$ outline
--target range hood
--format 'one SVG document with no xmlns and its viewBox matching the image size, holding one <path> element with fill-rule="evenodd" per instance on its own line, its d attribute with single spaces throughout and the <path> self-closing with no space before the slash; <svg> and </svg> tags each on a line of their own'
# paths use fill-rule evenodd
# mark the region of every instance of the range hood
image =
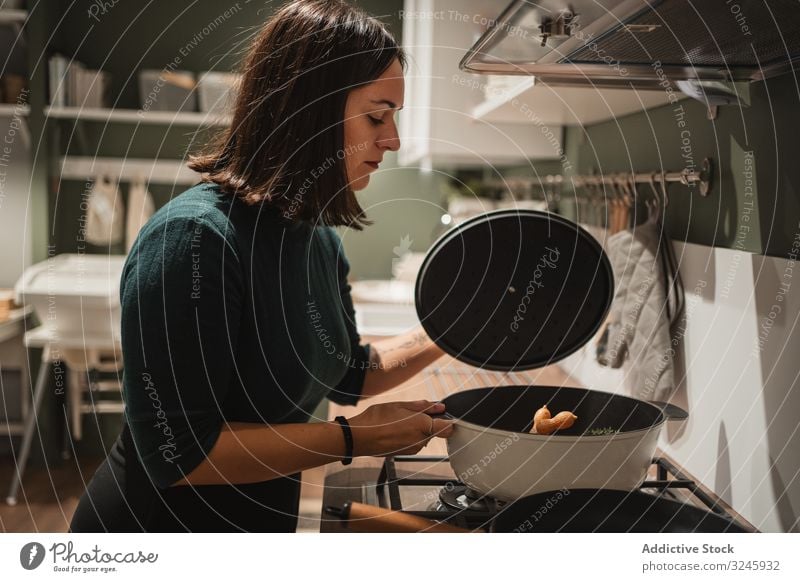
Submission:
<svg viewBox="0 0 800 582">
<path fill-rule="evenodd" d="M 461 61 L 461 70 L 479 74 L 531 75 L 550 85 L 590 85 L 601 87 L 665 88 L 669 84 L 680 90 L 679 82 L 694 84 L 694 88 L 727 82 L 760 80 L 788 71 L 800 58 L 800 7 L 797 0 L 583 0 L 573 2 L 554 0 L 527 1 L 515 0 L 493 22 Z"/>
</svg>

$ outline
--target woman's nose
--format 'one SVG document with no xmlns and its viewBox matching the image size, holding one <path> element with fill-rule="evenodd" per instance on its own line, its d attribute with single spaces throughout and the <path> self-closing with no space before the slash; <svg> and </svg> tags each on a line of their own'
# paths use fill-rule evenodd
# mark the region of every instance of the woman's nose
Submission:
<svg viewBox="0 0 800 582">
<path fill-rule="evenodd" d="M 380 148 L 389 150 L 390 151 L 395 151 L 399 150 L 400 146 L 400 141 L 398 132 L 396 127 L 393 123 L 391 128 L 385 136 L 377 140 L 377 144 Z"/>
</svg>

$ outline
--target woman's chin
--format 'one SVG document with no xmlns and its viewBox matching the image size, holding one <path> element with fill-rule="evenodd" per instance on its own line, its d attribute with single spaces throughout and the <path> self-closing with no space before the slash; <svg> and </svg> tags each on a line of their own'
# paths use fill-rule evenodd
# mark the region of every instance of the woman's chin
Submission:
<svg viewBox="0 0 800 582">
<path fill-rule="evenodd" d="M 365 189 L 369 185 L 370 175 L 368 174 L 358 178 L 351 183 L 351 187 L 353 191 L 357 191 Z"/>
</svg>

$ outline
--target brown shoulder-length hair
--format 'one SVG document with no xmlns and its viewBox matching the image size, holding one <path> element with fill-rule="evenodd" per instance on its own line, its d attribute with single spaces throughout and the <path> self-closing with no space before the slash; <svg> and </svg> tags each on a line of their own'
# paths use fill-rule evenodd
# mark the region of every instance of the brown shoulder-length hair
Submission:
<svg viewBox="0 0 800 582">
<path fill-rule="evenodd" d="M 373 81 L 383 73 L 396 58 L 405 69 L 406 60 L 402 50 L 382 23 L 341 0 L 297 0 L 284 5 L 268 21 L 255 37 L 241 66 L 242 76 L 232 114 L 232 125 L 210 143 L 206 153 L 190 157 L 189 168 L 208 175 L 205 179 L 220 185 L 224 191 L 252 205 L 263 204 L 276 208 L 286 220 L 320 222 L 330 226 L 349 226 L 359 230 L 370 223 L 348 183 L 344 159 L 345 144 L 343 127 L 346 99 L 350 90 Z"/>
</svg>

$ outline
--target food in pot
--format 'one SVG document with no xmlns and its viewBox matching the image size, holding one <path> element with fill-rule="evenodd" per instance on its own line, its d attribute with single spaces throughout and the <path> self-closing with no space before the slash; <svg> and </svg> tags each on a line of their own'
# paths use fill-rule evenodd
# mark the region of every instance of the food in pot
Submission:
<svg viewBox="0 0 800 582">
<path fill-rule="evenodd" d="M 570 428 L 574 423 L 577 418 L 574 414 L 568 411 L 562 411 L 554 417 L 550 419 L 542 419 L 539 423 L 534 425 L 537 434 L 544 435 L 548 435 L 557 430 Z"/>
<path fill-rule="evenodd" d="M 535 413 L 533 419 L 535 425 L 538 421 L 552 418 L 549 410 L 545 404 L 539 409 Z"/>
<path fill-rule="evenodd" d="M 578 418 L 571 411 L 562 411 L 552 418 L 550 412 L 546 405 L 536 411 L 534 415 L 533 422 L 532 434 L 548 435 L 560 429 L 570 428 Z"/>
<path fill-rule="evenodd" d="M 606 436 L 616 434 L 617 430 L 610 427 L 606 427 L 602 428 L 594 428 L 585 433 L 590 436 Z"/>
</svg>

